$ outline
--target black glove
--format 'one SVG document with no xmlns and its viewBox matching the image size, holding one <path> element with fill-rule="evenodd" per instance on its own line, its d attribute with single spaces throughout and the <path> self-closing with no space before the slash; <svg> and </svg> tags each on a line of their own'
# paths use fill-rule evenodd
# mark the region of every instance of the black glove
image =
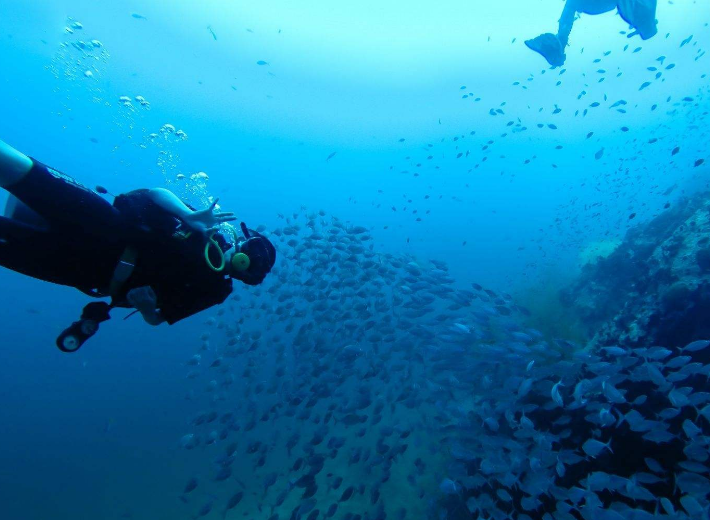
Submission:
<svg viewBox="0 0 710 520">
<path fill-rule="evenodd" d="M 104 302 L 91 302 L 84 307 L 81 317 L 82 320 L 91 320 L 100 323 L 110 319 L 109 313 L 111 309 L 110 305 Z"/>
</svg>

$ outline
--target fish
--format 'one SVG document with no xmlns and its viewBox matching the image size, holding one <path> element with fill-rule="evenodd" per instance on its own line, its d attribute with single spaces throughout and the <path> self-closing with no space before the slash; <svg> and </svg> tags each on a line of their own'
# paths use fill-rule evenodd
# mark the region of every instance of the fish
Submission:
<svg viewBox="0 0 710 520">
<path fill-rule="evenodd" d="M 225 518 L 228 512 L 236 507 L 242 500 L 244 495 L 243 491 L 238 491 L 232 495 L 229 499 L 224 509 L 222 517 Z"/>
<path fill-rule="evenodd" d="M 338 501 L 339 502 L 345 502 L 349 500 L 353 495 L 354 491 L 354 486 L 350 486 L 344 490 L 341 495 Z"/>
<path fill-rule="evenodd" d="M 213 503 L 211 502 L 207 502 L 199 509 L 197 513 L 193 518 L 201 518 L 206 516 L 212 511 Z"/>
<path fill-rule="evenodd" d="M 603 443 L 594 439 L 589 439 L 582 445 L 582 449 L 590 458 L 596 458 L 605 448 L 611 453 L 613 453 L 611 446 L 611 440 L 606 443 Z"/>
<path fill-rule="evenodd" d="M 681 349 L 682 352 L 697 352 L 705 349 L 710 345 L 710 341 L 706 340 L 698 340 L 690 343 Z"/>
<path fill-rule="evenodd" d="M 196 477 L 191 477 L 186 484 L 183 490 L 183 494 L 186 495 L 197 488 L 198 484 L 198 481 Z"/>
<path fill-rule="evenodd" d="M 444 494 L 449 495 L 457 495 L 461 489 L 459 485 L 451 479 L 446 478 L 440 483 L 439 488 Z"/>
<path fill-rule="evenodd" d="M 564 407 L 564 402 L 562 397 L 559 391 L 559 386 L 564 386 L 560 380 L 552 386 L 551 395 L 553 401 L 556 405 L 560 407 Z"/>
</svg>

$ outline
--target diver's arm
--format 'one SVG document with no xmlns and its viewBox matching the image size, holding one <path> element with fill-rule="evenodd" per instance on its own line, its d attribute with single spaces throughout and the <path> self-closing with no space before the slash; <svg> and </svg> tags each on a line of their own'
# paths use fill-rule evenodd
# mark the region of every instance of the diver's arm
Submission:
<svg viewBox="0 0 710 520">
<path fill-rule="evenodd" d="M 0 188 L 5 188 L 14 184 L 22 180 L 31 169 L 33 164 L 31 159 L 0 140 Z"/>
<path fill-rule="evenodd" d="M 156 188 L 148 191 L 148 195 L 153 202 L 168 212 L 176 216 L 188 226 L 194 230 L 207 234 L 217 231 L 219 225 L 225 222 L 236 220 L 233 213 L 216 211 L 217 199 L 206 209 L 197 211 L 193 211 L 182 202 L 178 197 L 168 190 L 161 188 Z"/>
<path fill-rule="evenodd" d="M 148 194 L 149 198 L 156 204 L 166 211 L 181 219 L 193 212 L 177 196 L 167 189 L 159 188 L 149 189 Z"/>
</svg>

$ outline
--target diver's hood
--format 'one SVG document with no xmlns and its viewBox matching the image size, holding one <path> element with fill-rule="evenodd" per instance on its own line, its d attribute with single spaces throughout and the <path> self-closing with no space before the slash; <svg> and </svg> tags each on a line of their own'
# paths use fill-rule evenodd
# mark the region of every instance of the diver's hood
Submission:
<svg viewBox="0 0 710 520">
<path fill-rule="evenodd" d="M 657 32 L 656 12 L 657 0 L 618 0 L 618 10 L 621 17 L 638 32 L 642 39 L 646 40 L 654 36 Z"/>
<path fill-rule="evenodd" d="M 259 285 L 274 266 L 276 257 L 276 251 L 272 243 L 262 234 L 254 230 L 248 229 L 243 222 L 241 228 L 246 240 L 236 243 L 236 252 L 245 254 L 249 259 L 249 265 L 247 269 L 239 271 L 233 271 L 232 276 L 237 279 L 248 285 Z"/>
</svg>

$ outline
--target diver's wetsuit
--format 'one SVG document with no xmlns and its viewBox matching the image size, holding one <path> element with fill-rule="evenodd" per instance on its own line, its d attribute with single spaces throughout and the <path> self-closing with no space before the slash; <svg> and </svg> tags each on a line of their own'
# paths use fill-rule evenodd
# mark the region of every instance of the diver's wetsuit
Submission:
<svg viewBox="0 0 710 520">
<path fill-rule="evenodd" d="M 181 225 L 181 221 L 158 206 L 147 196 L 148 190 L 136 190 L 117 197 L 112 205 L 96 193 L 68 176 L 33 160 L 33 167 L 22 180 L 6 189 L 41 218 L 20 219 L 0 217 L 0 265 L 41 280 L 74 287 L 92 296 L 112 296 L 114 306 L 127 306 L 126 293 L 135 287 L 150 286 L 157 296 L 157 307 L 165 320 L 171 324 L 224 301 L 233 289 L 231 279 L 227 274 L 213 271 L 207 264 L 204 257 L 205 239 L 198 233 L 190 233 Z M 111 284 L 116 267 L 129 246 L 135 253 L 135 266 L 128 279 L 111 293 Z M 216 235 L 221 248 L 228 249 L 227 242 Z"/>
</svg>

